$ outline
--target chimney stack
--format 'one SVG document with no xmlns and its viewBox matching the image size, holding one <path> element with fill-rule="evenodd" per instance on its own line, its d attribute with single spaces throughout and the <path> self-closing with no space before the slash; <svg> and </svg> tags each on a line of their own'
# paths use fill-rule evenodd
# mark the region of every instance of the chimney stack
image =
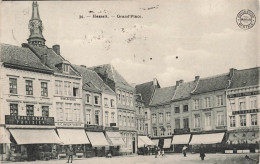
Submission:
<svg viewBox="0 0 260 164">
<path fill-rule="evenodd" d="M 47 61 L 47 53 L 43 53 L 45 54 L 41 55 L 41 62 L 45 65 Z"/>
<path fill-rule="evenodd" d="M 182 79 L 180 81 L 179 79 L 179 84 L 181 84 L 185 81 Z"/>
<path fill-rule="evenodd" d="M 176 86 L 179 86 L 179 81 L 176 81 Z"/>
<path fill-rule="evenodd" d="M 60 45 L 56 45 L 58 44 L 54 45 L 53 44 L 52 48 L 54 52 L 58 55 L 60 55 Z"/>
<path fill-rule="evenodd" d="M 84 65 L 80 65 L 81 67 L 86 68 L 88 68 Z"/>
<path fill-rule="evenodd" d="M 200 77 L 201 76 L 195 76 L 195 81 L 198 81 Z"/>
<path fill-rule="evenodd" d="M 156 86 L 158 85 L 158 82 L 156 78 L 154 78 L 153 81 L 153 85 Z"/>
<path fill-rule="evenodd" d="M 234 73 L 236 70 L 237 69 L 231 68 L 229 70 L 229 76 L 230 78 L 233 77 Z"/>
</svg>

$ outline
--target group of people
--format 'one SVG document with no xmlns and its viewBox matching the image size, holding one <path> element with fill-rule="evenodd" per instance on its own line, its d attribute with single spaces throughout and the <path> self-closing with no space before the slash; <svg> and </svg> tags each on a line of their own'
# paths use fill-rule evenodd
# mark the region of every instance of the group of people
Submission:
<svg viewBox="0 0 260 164">
<path fill-rule="evenodd" d="M 202 143 L 199 149 L 200 156 L 201 160 L 205 160 L 204 159 L 206 155 L 205 154 L 205 149 Z M 183 152 L 184 157 L 186 157 L 187 149 L 188 148 L 185 144 L 182 149 L 182 154 Z"/>
<path fill-rule="evenodd" d="M 155 147 L 154 152 L 155 150 L 154 154 L 155 152 L 155 158 L 157 158 L 157 156 L 162 156 L 163 158 L 164 154 L 164 149 L 160 149 L 159 147 Z"/>
</svg>

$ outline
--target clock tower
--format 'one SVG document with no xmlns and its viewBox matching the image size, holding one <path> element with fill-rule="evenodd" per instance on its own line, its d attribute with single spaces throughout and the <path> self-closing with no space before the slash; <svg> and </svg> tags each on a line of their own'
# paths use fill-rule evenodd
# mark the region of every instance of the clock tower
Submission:
<svg viewBox="0 0 260 164">
<path fill-rule="evenodd" d="M 42 22 L 39 15 L 38 5 L 37 2 L 34 1 L 32 5 L 32 16 L 29 22 L 28 27 L 30 31 L 30 35 L 28 39 L 27 38 L 28 44 L 36 46 L 43 47 L 45 46 L 45 40 L 42 34 L 43 28 Z"/>
</svg>

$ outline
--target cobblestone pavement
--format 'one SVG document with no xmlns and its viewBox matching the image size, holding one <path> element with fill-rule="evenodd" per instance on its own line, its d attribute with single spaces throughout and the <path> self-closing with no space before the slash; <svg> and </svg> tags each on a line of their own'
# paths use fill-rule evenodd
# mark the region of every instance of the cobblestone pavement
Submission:
<svg viewBox="0 0 260 164">
<path fill-rule="evenodd" d="M 109 158 L 101 157 L 88 158 L 76 159 L 72 162 L 75 164 L 158 164 L 193 164 L 199 163 L 208 164 L 254 164 L 258 163 L 251 160 L 246 160 L 245 157 L 247 155 L 251 158 L 255 159 L 259 161 L 259 154 L 255 153 L 251 154 L 206 154 L 206 157 L 204 161 L 200 160 L 199 155 L 200 154 L 187 154 L 187 157 L 183 157 L 183 155 L 181 154 L 167 154 L 163 157 L 159 156 L 158 158 L 155 158 L 155 156 L 140 156 L 142 155 L 136 156 L 122 156 Z M 27 163 L 32 164 L 36 163 L 39 164 L 64 164 L 68 161 L 64 159 L 62 160 L 38 161 L 27 162 L 3 162 L 6 163 L 23 164 Z"/>
</svg>

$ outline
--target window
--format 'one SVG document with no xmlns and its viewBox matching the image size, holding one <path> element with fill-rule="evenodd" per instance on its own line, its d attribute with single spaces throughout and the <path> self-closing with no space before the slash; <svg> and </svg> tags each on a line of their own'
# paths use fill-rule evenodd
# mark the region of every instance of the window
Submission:
<svg viewBox="0 0 260 164">
<path fill-rule="evenodd" d="M 104 98 L 104 106 L 107 107 L 108 107 L 108 98 Z"/>
<path fill-rule="evenodd" d="M 6 154 L 6 144 L 0 144 L 0 152 L 1 156 L 2 154 Z"/>
<path fill-rule="evenodd" d="M 183 112 L 188 112 L 188 105 L 184 105 L 183 108 Z"/>
<path fill-rule="evenodd" d="M 257 98 L 255 97 L 250 97 L 250 109 L 256 109 L 257 107 Z"/>
<path fill-rule="evenodd" d="M 12 94 L 17 94 L 17 79 L 15 78 L 9 78 L 9 92 Z"/>
<path fill-rule="evenodd" d="M 113 98 L 112 100 L 111 98 L 110 103 L 111 108 L 114 108 L 115 107 L 115 103 Z"/>
<path fill-rule="evenodd" d="M 120 113 L 119 118 L 119 125 L 122 126 L 122 115 Z"/>
<path fill-rule="evenodd" d="M 10 104 L 10 115 L 13 116 L 18 116 L 18 104 Z"/>
<path fill-rule="evenodd" d="M 59 121 L 63 121 L 63 114 L 64 116 L 63 109 L 63 103 L 57 102 L 56 104 L 56 108 L 57 112 L 56 110 L 57 114 L 57 120 Z"/>
<path fill-rule="evenodd" d="M 105 115 L 105 124 L 108 125 L 108 112 L 106 110 Z"/>
<path fill-rule="evenodd" d="M 220 126 L 224 126 L 225 122 L 224 124 L 224 112 L 217 112 L 217 125 Z"/>
<path fill-rule="evenodd" d="M 65 80 L 64 85 L 64 95 L 67 96 L 71 96 L 71 92 L 72 94 L 71 89 L 71 82 L 66 82 Z"/>
<path fill-rule="evenodd" d="M 245 110 L 246 109 L 245 98 L 240 98 L 239 101 L 239 109 L 241 110 Z"/>
<path fill-rule="evenodd" d="M 87 125 L 91 124 L 91 111 L 92 110 L 88 109 L 86 111 L 86 123 Z"/>
<path fill-rule="evenodd" d="M 209 113 L 205 114 L 205 125 L 206 127 L 210 127 L 211 125 L 211 115 L 212 114 Z"/>
<path fill-rule="evenodd" d="M 66 103 L 65 106 L 65 121 L 72 121 L 72 109 L 71 108 L 72 104 L 68 103 Z"/>
<path fill-rule="evenodd" d="M 122 91 L 118 90 L 117 89 L 117 94 L 118 102 L 121 103 L 121 96 L 120 92 Z"/>
<path fill-rule="evenodd" d="M 179 107 L 175 107 L 175 113 L 180 113 L 180 108 Z"/>
<path fill-rule="evenodd" d="M 164 136 L 165 128 L 164 127 L 160 127 L 160 136 Z"/>
<path fill-rule="evenodd" d="M 156 123 L 156 114 L 152 114 L 152 123 Z"/>
<path fill-rule="evenodd" d="M 148 114 L 149 113 L 145 112 L 145 119 L 148 119 Z"/>
<path fill-rule="evenodd" d="M 41 96 L 43 96 L 47 97 L 48 95 L 48 87 L 47 82 L 41 82 Z"/>
<path fill-rule="evenodd" d="M 145 124 L 145 133 L 147 136 L 148 132 L 148 124 Z"/>
<path fill-rule="evenodd" d="M 42 106 L 42 117 L 49 117 L 49 106 Z"/>
<path fill-rule="evenodd" d="M 89 104 L 91 100 L 91 95 L 90 94 L 86 94 L 86 103 L 88 103 Z"/>
<path fill-rule="evenodd" d="M 126 105 L 129 105 L 129 93 L 126 92 L 125 97 Z"/>
<path fill-rule="evenodd" d="M 123 126 L 126 126 L 126 116 L 124 114 L 123 119 Z"/>
<path fill-rule="evenodd" d="M 257 114 L 251 114 L 251 125 L 258 125 L 257 122 Z"/>
<path fill-rule="evenodd" d="M 131 126 L 131 121 L 129 116 L 127 116 L 127 122 L 128 122 L 127 126 Z"/>
<path fill-rule="evenodd" d="M 240 126 L 246 126 L 246 115 L 240 115 Z"/>
<path fill-rule="evenodd" d="M 74 104 L 74 109 L 73 116 L 74 118 L 73 119 L 75 122 L 79 122 L 80 120 L 80 104 Z"/>
<path fill-rule="evenodd" d="M 175 119 L 175 129 L 180 129 L 180 119 Z"/>
<path fill-rule="evenodd" d="M 171 130 L 171 126 L 167 126 L 167 135 L 171 135 L 172 134 Z"/>
<path fill-rule="evenodd" d="M 206 97 L 205 100 L 205 108 L 207 108 L 211 107 L 210 97 Z"/>
<path fill-rule="evenodd" d="M 194 117 L 194 126 L 195 128 L 199 128 L 200 126 L 200 115 L 198 114 L 197 113 Z"/>
<path fill-rule="evenodd" d="M 189 118 L 184 118 L 183 121 L 183 127 L 185 128 L 189 128 Z"/>
<path fill-rule="evenodd" d="M 55 81 L 55 94 L 58 95 L 62 95 L 62 81 Z"/>
<path fill-rule="evenodd" d="M 67 73 L 69 72 L 69 65 L 67 64 L 63 64 L 63 71 Z"/>
<path fill-rule="evenodd" d="M 155 127 L 153 127 L 153 136 L 157 136 L 157 128 Z"/>
<path fill-rule="evenodd" d="M 80 96 L 79 93 L 79 83 L 73 83 L 73 96 L 75 97 L 79 97 Z"/>
<path fill-rule="evenodd" d="M 130 106 L 133 106 L 133 94 L 130 94 L 129 101 Z"/>
<path fill-rule="evenodd" d="M 98 125 L 99 125 L 99 111 L 95 111 L 95 124 Z"/>
<path fill-rule="evenodd" d="M 26 115 L 29 116 L 34 116 L 34 105 L 26 105 Z"/>
<path fill-rule="evenodd" d="M 125 93 L 126 92 L 122 91 L 122 104 L 126 105 L 125 104 Z"/>
<path fill-rule="evenodd" d="M 194 109 L 199 109 L 199 99 L 195 99 L 194 102 Z"/>
<path fill-rule="evenodd" d="M 218 95 L 217 98 L 217 106 L 221 106 L 224 105 L 223 99 L 223 95 Z"/>
<path fill-rule="evenodd" d="M 26 95 L 33 95 L 33 84 L 31 80 L 26 80 Z"/>
<path fill-rule="evenodd" d="M 159 122 L 162 123 L 163 123 L 163 113 L 159 113 Z"/>
<path fill-rule="evenodd" d="M 236 108 L 235 104 L 236 106 L 235 101 L 235 99 L 231 99 L 229 100 L 230 104 L 230 107 L 233 112 Z"/>
<path fill-rule="evenodd" d="M 166 121 L 170 121 L 171 119 L 171 113 L 170 112 L 166 112 Z"/>
<path fill-rule="evenodd" d="M 115 113 L 113 111 L 111 114 L 111 122 L 114 123 L 115 121 Z"/>
<path fill-rule="evenodd" d="M 235 116 L 230 116 L 230 127 L 236 127 L 236 121 Z"/>
<path fill-rule="evenodd" d="M 98 105 L 99 103 L 99 96 L 94 96 L 95 104 Z"/>
</svg>

